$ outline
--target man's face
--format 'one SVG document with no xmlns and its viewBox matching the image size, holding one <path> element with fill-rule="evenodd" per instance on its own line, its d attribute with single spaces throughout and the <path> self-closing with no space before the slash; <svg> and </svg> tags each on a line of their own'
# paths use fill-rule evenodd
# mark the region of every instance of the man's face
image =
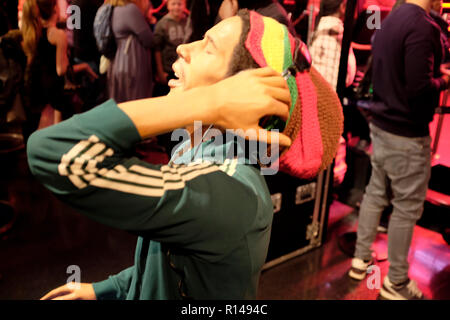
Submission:
<svg viewBox="0 0 450 320">
<path fill-rule="evenodd" d="M 241 32 L 242 23 L 240 17 L 233 17 L 224 20 L 207 31 L 203 40 L 178 46 L 177 51 L 179 58 L 173 65 L 173 69 L 178 79 L 169 81 L 169 86 L 171 87 L 171 91 L 186 90 L 194 88 L 213 84 L 225 78 L 228 71 L 234 48 L 238 45 Z"/>
<path fill-rule="evenodd" d="M 167 8 L 170 13 L 173 17 L 178 19 L 179 18 L 181 17 L 184 11 L 185 7 L 185 0 L 169 0 L 167 3 Z"/>
</svg>

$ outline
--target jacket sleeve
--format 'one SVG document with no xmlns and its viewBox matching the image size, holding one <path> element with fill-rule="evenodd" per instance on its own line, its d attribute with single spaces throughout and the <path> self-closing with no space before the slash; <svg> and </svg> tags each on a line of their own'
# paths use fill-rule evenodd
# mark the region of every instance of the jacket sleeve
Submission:
<svg viewBox="0 0 450 320">
<path fill-rule="evenodd" d="M 112 99 L 103 104 L 85 113 L 77 115 L 63 122 L 35 132 L 29 139 L 27 150 L 30 169 L 37 179 L 60 199 L 88 217 L 106 225 L 144 235 L 153 240 L 176 245 L 209 255 L 221 256 L 227 253 L 243 236 L 255 217 L 257 209 L 257 196 L 250 188 L 231 176 L 237 165 L 231 162 L 221 165 L 206 162 L 183 165 L 153 165 L 127 155 L 136 142 L 140 140 L 139 133 L 132 122 Z"/>
<path fill-rule="evenodd" d="M 97 300 L 125 300 L 127 297 L 129 289 L 131 285 L 132 278 L 135 268 L 134 266 L 121 271 L 119 274 L 111 276 L 107 279 L 99 282 L 93 283 L 94 292 L 95 292 Z"/>
<path fill-rule="evenodd" d="M 441 49 L 439 31 L 429 24 L 423 26 L 407 36 L 405 42 L 405 52 L 404 56 L 405 70 L 405 80 L 408 97 L 413 98 L 426 96 L 431 92 L 438 92 L 445 89 L 445 81 L 441 78 L 434 78 L 434 70 L 435 64 L 440 64 L 440 61 L 435 61 L 435 52 Z"/>
</svg>

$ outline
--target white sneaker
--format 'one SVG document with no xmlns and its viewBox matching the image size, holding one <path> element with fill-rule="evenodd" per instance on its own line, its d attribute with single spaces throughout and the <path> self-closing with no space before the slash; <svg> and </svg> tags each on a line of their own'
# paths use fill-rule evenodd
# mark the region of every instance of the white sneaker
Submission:
<svg viewBox="0 0 450 320">
<path fill-rule="evenodd" d="M 390 300 L 419 300 L 424 299 L 423 293 L 421 291 L 417 286 L 416 282 L 413 280 L 409 280 L 405 283 L 401 285 L 395 285 L 391 282 L 387 276 L 383 280 L 383 285 L 380 291 L 380 294 L 382 298 Z"/>
<path fill-rule="evenodd" d="M 352 264 L 348 274 L 350 277 L 356 280 L 362 280 L 366 277 L 367 273 L 368 267 L 373 264 L 373 260 L 367 261 L 369 262 L 365 262 L 361 259 L 356 257 L 352 259 Z"/>
</svg>

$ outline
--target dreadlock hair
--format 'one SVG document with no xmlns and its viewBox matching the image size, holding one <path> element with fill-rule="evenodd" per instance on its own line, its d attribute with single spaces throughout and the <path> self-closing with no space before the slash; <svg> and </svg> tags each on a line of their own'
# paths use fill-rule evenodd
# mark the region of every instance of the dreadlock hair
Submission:
<svg viewBox="0 0 450 320">
<path fill-rule="evenodd" d="M 242 27 L 239 42 L 234 49 L 232 55 L 228 71 L 225 77 L 229 77 L 243 70 L 257 68 L 259 68 L 259 66 L 253 58 L 250 53 L 247 49 L 245 45 L 250 29 L 250 20 L 249 11 L 246 9 L 240 9 L 237 14 L 241 19 L 242 23 Z"/>
</svg>

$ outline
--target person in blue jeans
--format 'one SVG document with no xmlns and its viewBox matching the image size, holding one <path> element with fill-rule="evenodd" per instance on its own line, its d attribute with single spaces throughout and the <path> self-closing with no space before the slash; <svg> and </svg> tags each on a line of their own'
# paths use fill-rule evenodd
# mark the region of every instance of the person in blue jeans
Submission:
<svg viewBox="0 0 450 320">
<path fill-rule="evenodd" d="M 373 152 L 371 159 L 372 169 L 371 177 L 360 208 L 356 248 L 349 276 L 360 281 L 365 278 L 368 267 L 373 263 L 371 247 L 376 235 L 381 213 L 390 203 L 394 206 L 388 229 L 388 259 L 390 264 L 388 274 L 384 279 L 380 294 L 383 299 L 397 300 L 423 299 L 424 297 L 414 280 L 409 279 L 408 254 L 415 224 L 422 214 L 430 174 L 431 160 L 430 136 L 428 127 L 439 101 L 439 93 L 449 87 L 449 70 L 441 65 L 443 54 L 440 38 L 440 30 L 429 15 L 432 0 L 409 0 L 385 18 L 373 41 L 373 72 L 374 101 L 371 108 L 372 120 L 370 124 Z"/>
</svg>

